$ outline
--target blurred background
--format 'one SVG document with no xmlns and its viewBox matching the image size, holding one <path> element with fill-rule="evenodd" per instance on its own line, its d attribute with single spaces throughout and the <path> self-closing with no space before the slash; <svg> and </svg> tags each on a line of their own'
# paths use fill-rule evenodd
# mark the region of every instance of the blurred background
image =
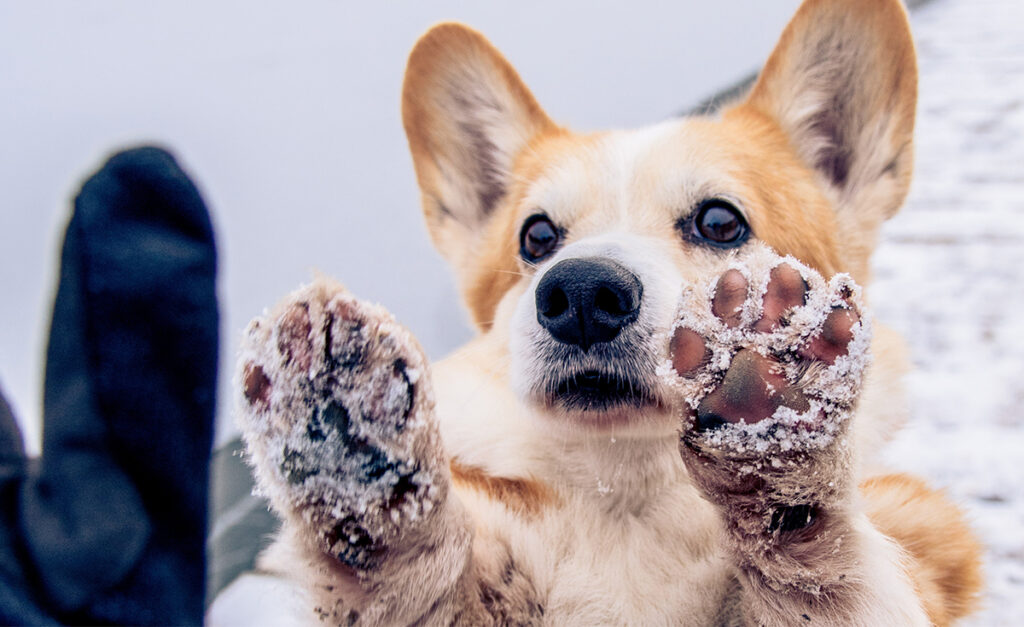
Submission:
<svg viewBox="0 0 1024 627">
<path fill-rule="evenodd" d="M 360 296 L 384 304 L 419 337 L 431 358 L 439 358 L 471 335 L 448 272 L 427 238 L 400 118 L 399 97 L 405 59 L 417 36 L 437 20 L 456 19 L 480 28 L 506 54 L 553 118 L 579 130 L 651 124 L 692 108 L 758 70 L 799 1 L 638 2 L 542 1 L 357 3 L 333 1 L 289 3 L 71 2 L 21 3 L 0 1 L 0 187 L 6 198 L 0 210 L 0 382 L 23 424 L 30 450 L 38 450 L 42 360 L 61 235 L 74 189 L 116 148 L 154 142 L 172 150 L 199 185 L 213 213 L 221 253 L 222 361 L 218 443 L 232 440 L 230 380 L 238 335 L 248 320 L 319 270 L 339 279 Z M 909 380 L 915 408 L 911 423 L 886 454 L 892 466 L 926 475 L 964 503 L 989 547 L 987 609 L 973 624 L 1011 624 L 1024 615 L 1024 476 L 1017 461 L 1024 448 L 1024 332 L 1020 323 L 1024 300 L 1024 4 L 1016 0 L 934 0 L 914 3 L 912 21 L 921 61 L 917 175 L 907 208 L 887 226 L 877 258 L 873 300 L 878 316 L 908 336 L 918 372 Z"/>
</svg>

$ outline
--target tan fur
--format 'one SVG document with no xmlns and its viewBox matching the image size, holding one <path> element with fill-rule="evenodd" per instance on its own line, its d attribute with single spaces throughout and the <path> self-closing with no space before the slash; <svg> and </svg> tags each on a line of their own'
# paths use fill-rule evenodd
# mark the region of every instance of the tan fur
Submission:
<svg viewBox="0 0 1024 627">
<path fill-rule="evenodd" d="M 893 474 L 870 478 L 860 485 L 867 515 L 880 531 L 897 541 L 912 558 L 910 572 L 931 621 L 938 626 L 948 625 L 976 609 L 979 603 L 978 594 L 983 581 L 980 560 L 981 548 L 966 523 L 962 512 L 942 493 L 929 487 L 920 479 L 902 474 Z"/>
<path fill-rule="evenodd" d="M 555 504 L 556 499 L 551 489 L 543 483 L 535 480 L 515 479 L 490 475 L 480 468 L 464 465 L 455 460 L 451 460 L 452 480 L 459 488 L 483 492 L 491 499 L 504 505 L 510 510 L 522 514 L 528 518 L 536 516 L 546 508 Z"/>
<path fill-rule="evenodd" d="M 812 0 L 805 2 L 784 33 L 749 97 L 715 118 L 688 120 L 679 141 L 701 147 L 700 159 L 728 175 L 757 236 L 782 254 L 791 254 L 827 276 L 843 270 L 862 283 L 869 282 L 869 258 L 881 223 L 900 207 L 908 189 L 912 167 L 912 139 L 917 72 L 904 9 L 895 2 L 873 0 L 861 3 Z M 465 29 L 458 36 L 470 39 L 497 68 L 504 90 L 522 95 L 530 123 L 529 137 L 505 173 L 509 182 L 495 215 L 479 228 L 471 268 L 455 267 L 465 278 L 467 304 L 474 320 L 484 331 L 492 327 L 499 300 L 528 268 L 517 262 L 517 231 L 525 215 L 537 208 L 523 205 L 528 190 L 550 174 L 550 165 L 576 160 L 582 169 L 600 173 L 605 166 L 594 158 L 608 134 L 576 135 L 551 124 L 501 54 L 478 40 L 478 33 Z M 423 175 L 436 165 L 436 156 L 421 150 L 446 112 L 435 112 L 425 120 L 422 108 L 409 95 L 438 88 L 425 83 L 419 69 L 437 63 L 438 53 L 422 54 L 423 41 L 432 43 L 458 27 L 447 24 L 431 32 L 413 51 L 406 89 L 406 127 L 423 192 L 428 225 L 440 224 L 437 184 Z M 851 104 L 876 116 L 859 120 L 860 128 L 829 129 L 830 121 L 806 117 L 825 84 L 835 80 L 864 82 Z M 889 389 L 876 401 L 871 389 L 864 395 L 879 408 L 880 420 L 871 427 L 858 429 L 858 440 L 865 445 L 879 445 L 902 420 L 884 407 L 900 408 L 898 389 Z M 879 344 L 875 351 L 882 359 L 876 370 L 891 372 L 877 376 L 879 389 L 894 384 L 904 361 L 898 338 L 880 334 L 890 344 Z M 869 59 L 858 67 L 873 69 L 859 76 L 839 76 L 833 68 L 810 67 L 821 55 L 834 55 L 846 62 L 852 55 Z M 648 207 L 636 206 L 631 219 L 646 233 L 671 232 L 671 225 L 645 215 Z M 844 135 L 856 152 L 819 163 L 830 148 L 830 133 Z M 446 226 L 431 230 L 442 252 L 450 258 L 455 254 L 442 242 Z M 601 207 L 600 186 L 586 193 L 584 204 Z M 979 583 L 964 571 L 964 589 L 976 590 Z M 963 533 L 965 543 L 974 542 L 965 527 L 953 526 L 952 533 Z M 667 165 L 675 161 L 670 149 L 660 160 Z M 500 486 L 501 479 L 492 476 L 483 482 Z M 934 578 L 915 573 L 915 582 Z M 586 225 L 581 223 L 578 238 L 586 235 Z"/>
<path fill-rule="evenodd" d="M 868 478 L 874 453 L 902 423 L 906 407 L 899 380 L 907 367 L 906 351 L 896 334 L 880 328 L 871 345 L 873 359 L 849 433 L 852 447 L 807 455 L 813 463 L 759 475 L 762 482 L 737 483 L 739 468 L 699 454 L 680 453 L 678 403 L 661 381 L 649 405 L 605 411 L 558 411 L 531 396 L 531 382 L 562 365 L 539 356 L 535 287 L 552 263 L 569 257 L 604 256 L 626 263 L 643 282 L 646 337 L 630 354 L 652 372 L 666 355 L 664 332 L 675 318 L 680 286 L 719 276 L 730 253 L 694 242 L 683 229 L 704 200 L 726 198 L 748 220 L 754 238 L 828 276 L 844 272 L 865 286 L 879 226 L 903 203 L 911 176 L 916 70 L 906 14 L 898 0 L 807 0 L 790 23 L 748 97 L 716 115 L 677 120 L 639 130 L 576 134 L 550 121 L 508 61 L 479 33 L 458 23 L 435 26 L 411 52 L 401 105 L 428 228 L 438 250 L 451 263 L 479 337 L 432 368 L 419 385 L 421 395 L 432 379 L 437 412 L 421 409 L 437 426 L 450 472 L 439 479 L 439 506 L 409 530 L 397 525 L 380 565 L 356 574 L 341 572 L 316 539 L 302 535 L 303 516 L 289 515 L 280 558 L 305 574 L 328 618 L 423 624 L 837 624 L 946 624 L 972 610 L 980 585 L 978 546 L 954 505 L 916 479 L 900 476 Z M 533 265 L 520 258 L 520 231 L 527 217 L 541 212 L 563 230 L 560 249 Z M 782 493 L 798 494 L 822 509 L 814 525 L 786 536 L 766 529 Z"/>
<path fill-rule="evenodd" d="M 516 122 L 516 128 L 506 131 L 505 144 L 495 147 L 500 154 L 497 163 L 480 165 L 486 168 L 511 169 L 513 162 L 539 135 L 557 133 L 558 129 L 543 111 L 510 64 L 482 35 L 459 24 L 442 24 L 432 29 L 418 41 L 410 57 L 403 89 L 403 118 L 421 191 L 424 214 L 434 242 L 451 263 L 462 283 L 474 322 L 484 330 L 490 325 L 489 315 L 499 298 L 515 281 L 514 275 L 501 276 L 514 270 L 515 248 L 510 249 L 507 239 L 478 237 L 483 225 L 465 204 L 476 201 L 475 195 L 492 192 L 463 188 L 443 175 L 442 169 L 453 167 L 470 167 L 475 158 L 449 146 L 447 135 L 464 133 L 452 116 L 452 111 L 476 104 L 465 100 L 482 99 L 482 109 L 497 106 L 491 96 L 499 97 L 502 103 L 516 103 L 515 110 L 503 112 Z M 457 89 L 457 84 L 487 84 L 488 92 L 480 94 L 465 93 Z M 481 265 L 491 271 L 485 284 L 473 272 Z M 483 141 L 474 136 L 469 141 Z"/>
</svg>

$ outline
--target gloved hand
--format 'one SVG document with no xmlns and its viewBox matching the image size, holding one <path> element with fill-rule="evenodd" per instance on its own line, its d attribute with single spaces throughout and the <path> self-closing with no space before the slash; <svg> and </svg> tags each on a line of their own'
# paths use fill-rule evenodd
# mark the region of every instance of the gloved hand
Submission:
<svg viewBox="0 0 1024 627">
<path fill-rule="evenodd" d="M 146 146 L 114 155 L 80 190 L 66 234 L 47 354 L 44 401 L 44 434 L 41 460 L 27 460 L 10 408 L 0 399 L 0 624 L 108 623 L 117 624 L 201 624 L 203 613 L 208 466 L 213 430 L 217 366 L 218 316 L 215 289 L 216 258 L 211 220 L 196 188 L 166 151 Z"/>
</svg>

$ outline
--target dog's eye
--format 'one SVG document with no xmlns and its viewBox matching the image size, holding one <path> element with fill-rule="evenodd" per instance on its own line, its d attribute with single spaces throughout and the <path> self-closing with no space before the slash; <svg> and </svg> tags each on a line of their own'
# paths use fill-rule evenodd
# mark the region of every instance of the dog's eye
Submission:
<svg viewBox="0 0 1024 627">
<path fill-rule="evenodd" d="M 560 236 L 558 230 L 546 215 L 536 214 L 527 219 L 523 226 L 520 236 L 521 246 L 521 256 L 527 261 L 532 263 L 550 254 L 558 245 Z"/>
<path fill-rule="evenodd" d="M 732 205 L 722 200 L 718 199 L 707 201 L 701 205 L 692 224 L 692 235 L 699 239 L 717 246 L 730 247 L 738 246 L 745 242 L 749 234 L 749 227 L 740 212 Z"/>
</svg>

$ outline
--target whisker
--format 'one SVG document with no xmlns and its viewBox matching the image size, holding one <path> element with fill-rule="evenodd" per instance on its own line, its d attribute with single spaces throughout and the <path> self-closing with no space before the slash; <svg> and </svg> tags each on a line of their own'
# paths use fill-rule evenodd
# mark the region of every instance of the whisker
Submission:
<svg viewBox="0 0 1024 627">
<path fill-rule="evenodd" d="M 517 276 L 525 277 L 529 277 L 532 275 L 519 271 L 513 271 L 502 269 L 492 269 L 492 271 L 500 273 L 511 274 Z"/>
</svg>

